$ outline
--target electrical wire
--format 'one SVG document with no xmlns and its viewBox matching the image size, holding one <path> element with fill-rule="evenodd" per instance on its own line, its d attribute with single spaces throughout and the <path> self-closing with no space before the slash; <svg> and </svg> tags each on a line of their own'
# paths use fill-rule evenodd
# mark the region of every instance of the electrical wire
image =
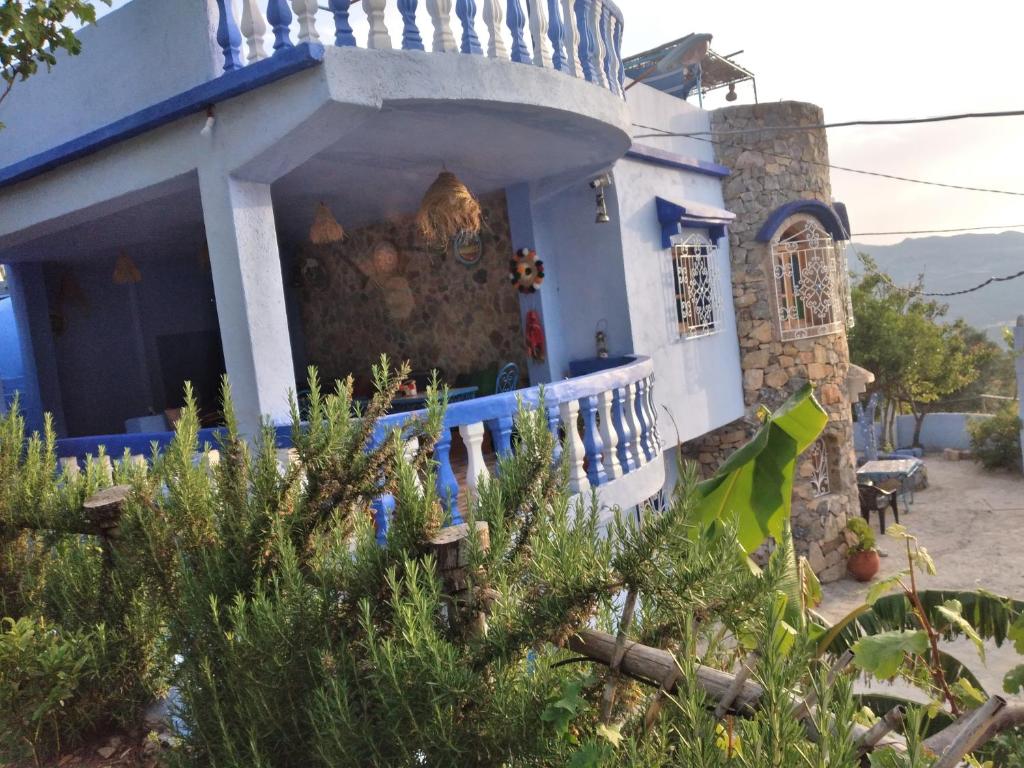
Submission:
<svg viewBox="0 0 1024 768">
<path fill-rule="evenodd" d="M 851 237 L 885 236 L 896 235 L 927 234 L 932 234 L 956 232 L 963 232 L 994 229 L 1011 230 L 1013 229 L 1024 228 L 1024 224 L 1018 224 L 1016 225 L 995 225 L 953 228 L 922 230 L 897 231 L 879 232 L 868 232 L 854 233 Z"/>
<path fill-rule="evenodd" d="M 806 160 L 768 150 L 744 146 L 733 143 L 694 135 L 687 137 L 692 140 L 705 142 L 714 145 L 726 145 L 739 149 L 758 153 L 795 162 L 802 162 L 828 168 L 852 173 L 929 186 L 966 191 L 970 191 L 1024 197 L 1024 192 L 1002 190 L 944 183 L 911 178 L 885 173 L 852 168 L 813 160 Z M 662 130 L 650 126 L 634 123 L 635 126 L 651 130 Z M 665 131 L 661 136 L 683 136 L 683 134 L 675 134 Z M 644 138 L 648 134 L 631 137 L 635 138 Z"/>
<path fill-rule="evenodd" d="M 991 277 L 979 284 L 970 288 L 957 291 L 947 292 L 920 292 L 919 295 L 929 297 L 947 297 L 958 296 L 971 293 L 982 289 L 993 283 L 1010 281 L 1024 276 L 1024 269 L 1014 274 L 1000 277 Z"/>
<path fill-rule="evenodd" d="M 721 131 L 714 131 L 714 135 L 735 135 L 768 131 L 803 131 L 861 126 L 875 126 L 908 125 L 955 121 L 969 119 L 1013 117 L 1024 116 L 1024 110 L 1003 111 L 974 113 L 964 113 L 921 118 L 884 119 L 876 120 L 856 120 L 840 122 L 793 126 L 769 126 Z M 699 136 L 711 135 L 713 131 L 697 131 L 695 132 L 641 135 L 634 138 L 649 138 L 667 135 L 677 137 L 693 138 Z"/>
</svg>

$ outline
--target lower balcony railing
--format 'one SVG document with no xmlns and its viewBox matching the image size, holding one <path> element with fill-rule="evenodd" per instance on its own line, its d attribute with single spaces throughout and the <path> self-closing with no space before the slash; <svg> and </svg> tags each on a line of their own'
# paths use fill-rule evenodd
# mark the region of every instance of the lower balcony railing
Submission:
<svg viewBox="0 0 1024 768">
<path fill-rule="evenodd" d="M 455 523 L 462 522 L 461 513 L 483 479 L 489 476 L 496 459 L 514 451 L 512 436 L 515 416 L 521 402 L 528 407 L 539 407 L 543 398 L 549 428 L 558 438 L 555 459 L 566 463 L 571 492 L 579 494 L 607 485 L 609 492 L 618 481 L 640 476 L 644 469 L 655 463 L 659 472 L 646 474 L 645 482 L 629 486 L 626 495 L 615 494 L 614 502 L 623 505 L 639 505 L 660 489 L 663 476 L 661 448 L 653 402 L 653 368 L 649 358 L 637 357 L 611 368 L 549 384 L 535 387 L 450 404 L 445 414 L 445 427 L 434 449 L 438 495 Z M 79 472 L 82 462 L 99 455 L 102 445 L 108 467 L 112 470 L 111 460 L 145 462 L 155 449 L 163 450 L 175 436 L 171 432 L 66 438 L 58 441 L 57 454 L 65 472 Z M 378 439 L 424 412 L 391 414 L 379 421 Z M 377 503 L 379 530 L 385 530 L 394 500 L 384 496 Z M 285 458 L 291 445 L 291 426 L 277 428 L 277 445 Z M 199 443 L 215 444 L 218 429 L 204 429 L 199 432 Z M 493 453 L 485 452 L 485 435 L 489 435 Z M 455 433 L 461 443 L 452 446 Z"/>
</svg>

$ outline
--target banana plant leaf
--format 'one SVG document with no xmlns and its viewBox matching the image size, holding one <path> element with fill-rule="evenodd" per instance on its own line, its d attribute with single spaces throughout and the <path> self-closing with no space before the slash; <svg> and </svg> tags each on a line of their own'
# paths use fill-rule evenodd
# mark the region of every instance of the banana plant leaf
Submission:
<svg viewBox="0 0 1024 768">
<path fill-rule="evenodd" d="M 793 481 L 796 458 L 819 437 L 827 422 L 827 414 L 814 398 L 811 386 L 807 383 L 775 412 L 767 415 L 761 428 L 751 441 L 730 456 L 713 477 L 697 485 L 696 517 L 703 523 L 708 524 L 715 520 L 735 521 L 739 542 L 747 553 L 754 552 L 769 536 L 779 539 L 790 514 Z"/>
</svg>

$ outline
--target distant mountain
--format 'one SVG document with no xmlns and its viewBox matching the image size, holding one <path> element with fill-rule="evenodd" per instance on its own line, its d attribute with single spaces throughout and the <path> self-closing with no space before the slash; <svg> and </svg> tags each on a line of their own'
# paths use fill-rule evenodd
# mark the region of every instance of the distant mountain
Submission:
<svg viewBox="0 0 1024 768">
<path fill-rule="evenodd" d="M 925 292 L 948 292 L 972 287 L 991 277 L 1012 274 L 1024 269 L 1024 232 L 1007 231 L 996 234 L 965 234 L 947 237 L 926 237 L 906 239 L 897 244 L 881 246 L 853 243 L 848 251 L 851 271 L 862 271 L 857 253 L 867 253 L 877 261 L 879 268 L 891 275 L 897 284 L 908 284 L 923 273 Z M 949 305 L 948 318 L 953 319 L 961 317 L 973 326 L 985 329 L 993 340 L 1001 340 L 1001 328 L 1015 323 L 1018 315 L 1024 314 L 1024 277 L 1011 281 L 992 284 L 978 291 L 960 296 L 938 299 Z"/>
</svg>

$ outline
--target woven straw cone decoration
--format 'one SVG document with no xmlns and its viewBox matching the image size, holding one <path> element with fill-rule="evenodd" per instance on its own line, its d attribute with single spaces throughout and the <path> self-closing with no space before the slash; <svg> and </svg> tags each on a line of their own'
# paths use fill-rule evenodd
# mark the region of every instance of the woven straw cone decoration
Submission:
<svg viewBox="0 0 1024 768">
<path fill-rule="evenodd" d="M 320 245 L 330 244 L 342 241 L 345 236 L 344 230 L 325 203 L 321 202 L 317 208 L 310 231 L 310 239 L 313 244 Z"/>
<path fill-rule="evenodd" d="M 481 209 L 479 203 L 467 187 L 452 173 L 445 171 L 440 174 L 426 192 L 416 217 L 416 227 L 421 238 L 425 243 L 436 246 L 446 246 L 456 235 L 467 232 L 477 234 L 481 227 Z"/>
</svg>

